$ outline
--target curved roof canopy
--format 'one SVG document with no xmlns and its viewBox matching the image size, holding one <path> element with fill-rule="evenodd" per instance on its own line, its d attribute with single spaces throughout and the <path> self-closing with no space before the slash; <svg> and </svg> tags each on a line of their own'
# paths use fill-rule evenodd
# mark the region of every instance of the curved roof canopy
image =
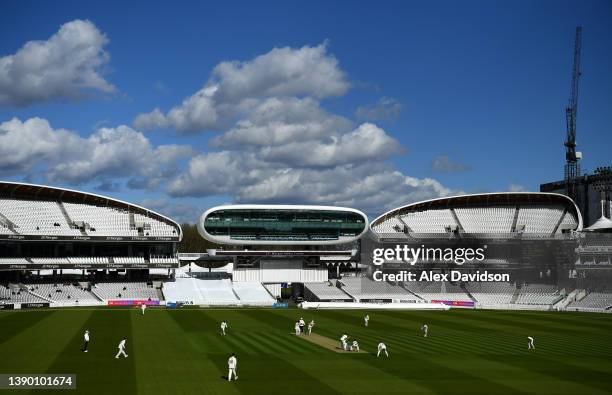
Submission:
<svg viewBox="0 0 612 395">
<path fill-rule="evenodd" d="M 48 201 L 58 201 L 116 208 L 121 209 L 146 216 L 168 224 L 178 229 L 177 235 L 179 240 L 182 238 L 182 229 L 178 223 L 167 217 L 138 205 L 104 196 L 86 192 L 56 187 L 33 184 L 4 181 L 0 181 L 0 199 L 5 198 Z"/>
<path fill-rule="evenodd" d="M 583 227 L 582 216 L 577 206 L 572 199 L 562 194 L 538 192 L 500 192 L 496 193 L 470 194 L 432 199 L 413 203 L 393 209 L 381 215 L 371 222 L 370 227 L 371 229 L 388 219 L 406 214 L 430 210 L 503 206 L 546 206 L 557 205 L 563 207 L 576 218 L 578 224 L 575 230 L 581 231 Z"/>
</svg>

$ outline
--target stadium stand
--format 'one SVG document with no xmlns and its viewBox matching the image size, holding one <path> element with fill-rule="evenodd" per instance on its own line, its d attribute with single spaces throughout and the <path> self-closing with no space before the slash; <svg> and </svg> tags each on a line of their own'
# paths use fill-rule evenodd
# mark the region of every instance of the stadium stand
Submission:
<svg viewBox="0 0 612 395">
<path fill-rule="evenodd" d="M 179 262 L 178 258 L 174 257 L 162 256 L 150 256 L 149 261 L 153 264 L 159 264 L 163 263 L 172 264 L 179 264 Z"/>
<path fill-rule="evenodd" d="M 100 282 L 92 286 L 91 290 L 93 294 L 103 301 L 114 300 L 146 299 L 159 300 L 160 296 L 155 288 L 143 282 L 128 282 L 106 283 Z"/>
<path fill-rule="evenodd" d="M 567 306 L 567 310 L 582 311 L 604 311 L 612 309 L 612 293 L 593 292 L 586 295 L 585 297 L 578 301 L 573 302 Z"/>
<path fill-rule="evenodd" d="M 431 235 L 458 233 L 465 235 L 476 235 L 480 237 L 499 237 L 499 235 L 520 234 L 526 236 L 549 237 L 573 230 L 582 230 L 582 219 L 573 201 L 565 196 L 546 193 L 507 193 L 465 195 L 435 199 L 411 204 L 391 210 L 372 221 L 370 227 L 373 232 L 381 237 L 406 237 L 427 238 Z"/>
<path fill-rule="evenodd" d="M 27 287 L 19 285 L 13 284 L 9 284 L 8 286 L 0 285 L 0 304 L 27 303 L 42 303 L 49 301 L 30 292 Z"/>
<path fill-rule="evenodd" d="M 512 225 L 516 209 L 516 207 L 510 206 L 500 206 L 498 207 L 457 208 L 456 207 L 455 211 L 465 232 L 478 234 L 483 233 L 510 233 L 512 230 Z"/>
<path fill-rule="evenodd" d="M 256 305 L 260 305 L 269 306 L 276 301 L 263 285 L 260 283 L 236 282 L 238 283 L 233 283 L 233 287 L 234 291 L 240 300 L 241 304 Z"/>
<path fill-rule="evenodd" d="M 519 289 L 519 293 L 514 303 L 526 305 L 552 305 L 562 299 L 563 297 L 559 292 L 555 285 L 535 284 L 525 284 Z"/>
<path fill-rule="evenodd" d="M 55 303 L 72 302 L 72 303 L 89 302 L 96 302 L 100 301 L 90 292 L 77 285 L 69 284 L 28 284 L 27 286 L 31 292 L 35 293 L 48 300 Z"/>
<path fill-rule="evenodd" d="M 172 301 L 187 302 L 200 305 L 218 306 L 233 305 L 260 305 L 269 306 L 276 301 L 261 283 L 250 282 L 234 283 L 229 279 L 200 279 L 192 277 L 183 277 L 163 284 L 163 293 L 166 300 Z"/>
<path fill-rule="evenodd" d="M 414 233 L 445 233 L 448 226 L 456 225 L 456 221 L 454 219 L 450 210 L 445 209 L 443 210 L 434 210 L 409 213 L 405 215 L 401 216 L 401 218 Z"/>
<path fill-rule="evenodd" d="M 470 283 L 467 287 L 471 295 L 480 306 L 493 306 L 510 304 L 516 291 L 516 287 L 512 284 L 508 283 L 492 282 L 479 282 L 475 283 Z"/>
<path fill-rule="evenodd" d="M 22 200 L 7 198 L 0 198 L 0 213 L 14 225 L 10 228 L 6 226 L 0 228 L 3 233 L 10 233 L 9 230 L 12 229 L 14 233 L 28 235 L 44 234 L 45 235 L 63 235 L 78 236 L 82 234 L 78 229 L 70 228 L 59 207 L 57 202 L 51 201 Z"/>
<path fill-rule="evenodd" d="M 425 301 L 431 301 L 435 300 L 444 301 L 472 301 L 472 300 L 459 285 L 448 282 L 429 282 L 424 281 L 420 282 L 405 282 L 404 286 Z"/>
<path fill-rule="evenodd" d="M 305 291 L 305 296 L 306 300 L 313 301 L 353 301 L 353 298 L 348 295 L 340 289 L 334 285 L 331 281 L 326 282 L 316 283 L 304 283 Z"/>
<path fill-rule="evenodd" d="M 340 281 L 342 286 L 342 290 L 358 301 L 370 299 L 378 300 L 379 299 L 399 299 L 407 301 L 417 301 L 420 299 L 400 286 L 391 284 L 389 283 L 377 282 L 364 277 L 343 277 Z"/>
<path fill-rule="evenodd" d="M 529 233 L 552 234 L 557 223 L 561 220 L 561 216 L 563 213 L 563 209 L 558 207 L 540 207 L 536 208 L 520 208 L 517 225 L 525 225 L 525 232 Z"/>
</svg>

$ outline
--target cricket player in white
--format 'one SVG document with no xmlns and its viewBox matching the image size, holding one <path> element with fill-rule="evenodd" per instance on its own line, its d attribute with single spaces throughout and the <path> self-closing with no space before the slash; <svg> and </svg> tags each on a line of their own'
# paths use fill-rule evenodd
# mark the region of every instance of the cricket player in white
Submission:
<svg viewBox="0 0 612 395">
<path fill-rule="evenodd" d="M 348 350 L 348 346 L 347 342 L 348 336 L 345 334 L 343 334 L 340 339 L 341 341 L 341 348 L 344 350 Z"/>
<path fill-rule="evenodd" d="M 227 322 L 223 321 L 222 322 L 220 326 L 221 331 L 223 336 L 225 336 L 225 331 L 228 326 Z"/>
<path fill-rule="evenodd" d="M 119 350 L 115 357 L 115 358 L 119 358 L 120 355 L 123 355 L 126 359 L 128 356 L 125 352 L 125 350 L 126 338 L 123 338 L 119 344 L 118 346 L 118 350 Z"/>
<path fill-rule="evenodd" d="M 84 343 L 82 349 L 83 352 L 88 352 L 88 346 L 90 339 L 89 331 L 87 329 L 84 334 Z"/>
<path fill-rule="evenodd" d="M 353 340 L 352 344 L 350 348 L 350 351 L 355 351 L 359 352 L 359 345 L 357 341 L 358 340 Z"/>
<path fill-rule="evenodd" d="M 313 326 L 314 328 L 315 323 L 314 320 L 311 320 L 308 325 L 308 333 L 310 336 Z"/>
<path fill-rule="evenodd" d="M 383 342 L 380 342 L 378 345 L 377 350 L 378 348 L 377 357 L 378 357 L 383 350 L 384 352 L 387 357 L 389 356 L 387 351 L 386 346 Z"/>
<path fill-rule="evenodd" d="M 235 378 L 235 380 L 239 380 L 236 372 L 237 364 L 237 359 L 235 355 L 236 354 L 232 354 L 230 358 L 228 360 L 228 381 L 231 381 L 232 377 L 232 374 Z"/>
<path fill-rule="evenodd" d="M 300 331 L 300 332 L 304 332 L 305 326 L 305 322 L 303 318 L 301 317 L 299 321 Z"/>
<path fill-rule="evenodd" d="M 421 328 L 421 329 L 423 333 L 423 337 L 428 337 L 428 326 L 427 324 L 423 324 Z"/>
<path fill-rule="evenodd" d="M 142 315 L 146 314 L 145 313 L 145 312 L 147 305 L 144 303 L 142 303 L 141 306 Z"/>
<path fill-rule="evenodd" d="M 528 341 L 528 350 L 531 349 L 535 349 L 534 342 L 534 338 L 530 336 L 527 337 Z"/>
<path fill-rule="evenodd" d="M 300 335 L 301 334 L 301 330 L 300 327 L 299 322 L 296 322 L 294 326 L 295 333 L 296 335 Z"/>
<path fill-rule="evenodd" d="M 369 319 L 369 315 L 366 315 L 364 318 L 364 323 L 366 327 L 368 327 Z"/>
</svg>

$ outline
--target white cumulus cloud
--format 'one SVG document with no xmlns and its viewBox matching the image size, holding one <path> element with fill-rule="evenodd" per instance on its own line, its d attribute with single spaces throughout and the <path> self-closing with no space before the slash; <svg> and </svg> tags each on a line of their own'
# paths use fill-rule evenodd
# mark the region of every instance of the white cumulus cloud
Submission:
<svg viewBox="0 0 612 395">
<path fill-rule="evenodd" d="M 29 41 L 14 54 L 0 57 L 0 105 L 23 106 L 55 100 L 74 100 L 92 92 L 112 93 L 115 89 L 101 74 L 101 69 L 109 60 L 110 56 L 104 48 L 108 41 L 107 37 L 89 20 L 74 20 L 61 26 L 58 32 L 45 41 Z"/>
<path fill-rule="evenodd" d="M 0 173 L 11 175 L 41 175 L 51 182 L 66 183 L 75 185 L 97 181 L 105 188 L 117 188 L 113 180 L 130 177 L 144 177 L 147 181 L 147 187 L 158 187 L 160 181 L 178 172 L 177 163 L 192 156 L 193 151 L 190 147 L 182 145 L 162 145 L 154 147 L 142 133 L 124 125 L 113 128 L 101 128 L 87 137 L 82 137 L 77 133 L 63 129 L 53 129 L 47 120 L 40 118 L 31 118 L 25 121 L 15 118 L 0 124 Z"/>
<path fill-rule="evenodd" d="M 206 84 L 193 95 L 184 99 L 182 103 L 173 107 L 165 114 L 159 109 L 155 109 L 148 113 L 140 114 L 134 119 L 134 127 L 144 129 L 151 129 L 171 127 L 182 133 L 193 133 L 206 130 L 220 130 L 229 126 L 233 120 L 251 109 L 267 98 L 311 97 L 317 99 L 342 95 L 349 89 L 349 84 L 335 57 L 327 53 L 326 44 L 315 46 L 306 46 L 296 49 L 286 47 L 274 49 L 267 53 L 245 62 L 231 61 L 219 63 L 214 69 Z"/>
</svg>

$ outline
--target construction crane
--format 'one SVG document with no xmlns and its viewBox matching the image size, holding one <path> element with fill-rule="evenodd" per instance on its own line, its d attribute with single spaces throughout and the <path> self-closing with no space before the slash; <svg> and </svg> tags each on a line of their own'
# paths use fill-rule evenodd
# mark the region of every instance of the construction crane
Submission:
<svg viewBox="0 0 612 395">
<path fill-rule="evenodd" d="M 577 25 L 575 35 L 574 56 L 570 94 L 568 105 L 566 108 L 566 122 L 567 133 L 566 140 L 564 144 L 566 148 L 565 181 L 567 195 L 574 199 L 577 199 L 577 178 L 581 176 L 581 173 L 579 161 L 582 157 L 582 153 L 576 151 L 576 122 L 578 103 L 579 79 L 581 75 L 580 66 L 582 31 L 582 27 Z"/>
</svg>

